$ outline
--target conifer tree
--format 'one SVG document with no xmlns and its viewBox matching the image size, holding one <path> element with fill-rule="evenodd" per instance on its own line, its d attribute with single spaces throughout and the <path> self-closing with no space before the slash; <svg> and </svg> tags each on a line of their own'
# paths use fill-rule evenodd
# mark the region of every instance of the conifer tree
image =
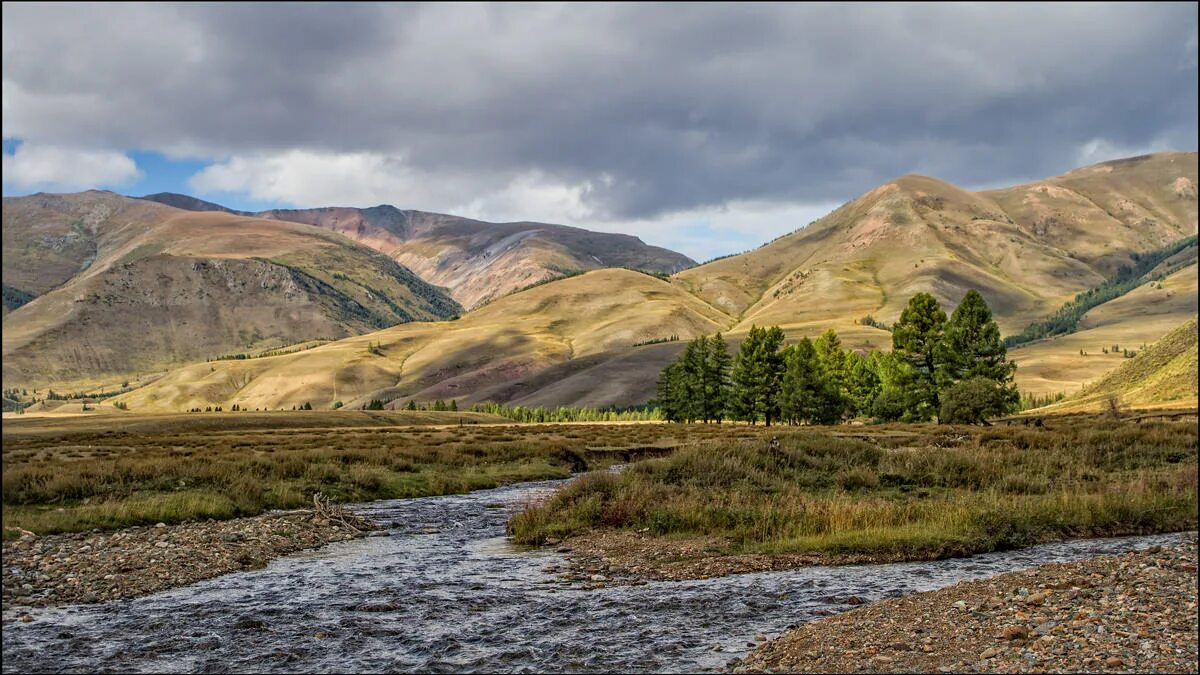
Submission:
<svg viewBox="0 0 1200 675">
<path fill-rule="evenodd" d="M 945 325 L 943 335 L 935 349 L 935 380 L 942 390 L 969 379 L 982 378 L 994 382 L 999 391 L 997 398 L 1010 408 L 1018 403 L 1019 397 L 1012 383 L 1017 364 L 1007 361 L 1006 348 L 990 309 L 982 295 L 972 289 L 966 294 Z"/>
<path fill-rule="evenodd" d="M 706 416 L 720 423 L 726 413 L 730 383 L 730 374 L 732 359 L 723 336 L 718 332 L 708 341 L 705 365 L 706 371 L 705 386 Z"/>
<path fill-rule="evenodd" d="M 936 364 L 935 352 L 942 338 L 946 316 L 936 299 L 928 293 L 919 293 L 911 299 L 893 328 L 893 352 L 911 367 L 911 377 L 905 379 L 903 394 L 906 417 L 913 420 L 929 420 L 939 409 L 938 389 L 935 378 Z"/>
<path fill-rule="evenodd" d="M 873 403 L 882 388 L 881 381 L 869 357 L 865 357 L 853 351 L 847 351 L 845 360 L 846 386 L 849 402 L 848 407 L 852 415 L 870 415 Z M 880 352 L 872 352 L 873 355 Z"/>
<path fill-rule="evenodd" d="M 780 351 L 783 340 L 783 333 L 777 325 L 767 329 L 752 326 L 735 359 L 731 374 L 730 408 L 732 416 L 755 424 L 761 417 L 768 427 L 773 420 L 778 419 L 778 402 L 783 371 L 783 363 Z"/>
<path fill-rule="evenodd" d="M 679 362 L 675 361 L 668 365 L 661 371 L 657 382 L 655 403 L 660 409 L 664 418 L 671 422 L 678 422 L 683 421 L 683 411 L 680 402 L 680 386 Z"/>
<path fill-rule="evenodd" d="M 708 373 L 707 363 L 708 341 L 707 336 L 701 336 L 688 343 L 683 355 L 680 373 L 682 389 L 681 394 L 681 402 L 685 407 L 684 418 L 689 422 L 698 420 L 709 421 L 708 414 L 710 407 L 707 397 L 709 390 L 707 379 Z"/>
<path fill-rule="evenodd" d="M 840 406 L 839 417 L 850 407 L 848 384 L 848 374 L 846 368 L 846 353 L 842 348 L 840 338 L 833 329 L 828 329 L 813 342 L 815 356 L 823 372 L 823 376 L 829 383 L 832 390 L 837 396 L 836 405 Z"/>
<path fill-rule="evenodd" d="M 416 411 L 417 407 L 414 399 L 410 399 L 405 409 L 411 411 Z"/>
</svg>

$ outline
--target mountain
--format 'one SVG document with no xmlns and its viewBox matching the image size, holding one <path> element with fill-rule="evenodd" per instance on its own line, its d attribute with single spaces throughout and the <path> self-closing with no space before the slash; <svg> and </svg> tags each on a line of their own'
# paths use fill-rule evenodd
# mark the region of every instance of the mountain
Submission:
<svg viewBox="0 0 1200 675">
<path fill-rule="evenodd" d="M 890 348 L 891 334 L 861 321 L 867 314 L 891 324 L 913 293 L 931 291 L 949 311 L 970 287 L 982 291 L 1006 334 L 1016 334 L 1030 322 L 1049 315 L 1077 293 L 1101 284 L 1136 256 L 1196 233 L 1196 153 L 1165 153 L 1092 166 L 1014 188 L 972 193 L 928 177 L 906 176 L 876 188 L 812 224 L 749 253 L 720 260 L 661 279 L 632 271 L 609 269 L 557 280 L 497 299 L 452 322 L 406 324 L 288 355 L 199 365 L 173 371 L 155 383 L 122 396 L 132 409 L 176 410 L 203 404 L 267 407 L 359 405 L 376 397 L 397 404 L 453 397 L 463 404 L 486 400 L 522 405 L 631 405 L 651 399 L 659 370 L 693 337 L 723 329 L 734 347 L 751 325 L 781 324 L 790 341 L 832 327 L 855 349 Z M 1116 355 L 1096 356 L 1112 337 L 1128 349 L 1153 342 L 1196 310 L 1194 246 L 1162 264 L 1163 281 L 1144 285 L 1091 310 L 1081 320 L 1079 332 L 1012 349 L 1020 387 L 1072 392 L 1122 362 Z M 1073 345 L 1087 339 L 1086 357 Z"/>
<path fill-rule="evenodd" d="M 1156 342 L 1132 358 L 1128 359 L 1068 400 L 1038 410 L 1048 412 L 1072 412 L 1105 410 L 1110 398 L 1115 398 L 1122 407 L 1150 408 L 1169 407 L 1197 407 L 1198 350 L 1197 321 L 1194 317 L 1169 332 Z"/>
<path fill-rule="evenodd" d="M 178 193 L 162 192 L 139 197 L 138 199 L 153 201 L 184 210 L 195 211 L 215 211 L 249 216 L 254 214 L 250 212 L 234 210 L 213 202 Z"/>
<path fill-rule="evenodd" d="M 536 283 L 584 271 L 609 267 L 624 267 L 668 274 L 696 265 L 690 258 L 669 250 L 644 244 L 640 239 L 627 235 L 595 232 L 573 227 L 532 222 L 492 223 L 449 215 L 401 209 L 386 205 L 367 208 L 334 207 L 298 210 L 279 209 L 256 213 L 257 217 L 303 223 L 331 230 L 387 254 L 431 283 L 446 287 L 457 301 L 469 310 Z M 164 193 L 143 198 L 193 210 L 229 210 L 224 207 L 183 195 Z"/>
<path fill-rule="evenodd" d="M 62 391 L 196 361 L 315 339 L 333 340 L 409 321 L 442 319 L 460 313 L 462 308 L 442 291 L 380 253 L 325 230 L 304 225 L 219 212 L 193 212 L 101 191 L 61 195 L 44 193 L 3 199 L 3 278 L 6 308 L 15 299 L 3 322 L 3 377 L 6 385 L 53 386 Z"/>
<path fill-rule="evenodd" d="M 633 368 L 624 380 L 592 381 L 589 401 L 614 403 L 629 397 L 629 387 L 640 387 L 637 396 L 647 397 L 646 380 L 652 389 L 659 359 L 672 353 L 678 342 L 635 347 L 637 343 L 677 335 L 685 337 L 715 332 L 730 322 L 730 318 L 676 286 L 651 275 L 623 269 L 608 269 L 560 280 L 502 298 L 455 321 L 404 325 L 282 356 L 196 365 L 173 371 L 156 382 L 121 397 L 134 410 L 178 410 L 219 401 L 228 406 L 273 409 L 308 403 L 325 409 L 339 402 L 356 408 L 375 398 L 400 401 L 457 398 L 467 401 L 493 400 L 514 401 L 569 378 L 564 368 L 578 370 L 603 363 L 616 354 L 624 358 L 651 353 L 652 370 Z"/>
<path fill-rule="evenodd" d="M 1004 332 L 1017 333 L 1033 318 L 1045 316 L 1081 290 L 1100 284 L 1136 253 L 1152 250 L 1197 232 L 1197 153 L 1163 153 L 1101 164 L 1013 188 L 973 193 L 925 176 L 905 176 L 878 187 L 810 225 L 749 253 L 720 260 L 679 273 L 675 278 L 696 295 L 739 318 L 734 330 L 745 330 L 752 324 L 777 324 L 811 332 L 828 327 L 861 335 L 854 321 L 867 316 L 892 324 L 912 294 L 927 290 L 949 309 L 972 287 L 980 291 L 991 305 Z"/>
</svg>

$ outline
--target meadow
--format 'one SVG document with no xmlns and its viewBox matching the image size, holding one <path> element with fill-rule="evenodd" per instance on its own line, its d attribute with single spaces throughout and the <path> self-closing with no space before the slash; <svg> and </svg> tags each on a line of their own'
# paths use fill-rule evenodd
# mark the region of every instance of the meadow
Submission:
<svg viewBox="0 0 1200 675">
<path fill-rule="evenodd" d="M 644 424 L 576 424 L 514 425 L 500 417 L 479 413 L 329 411 L 289 412 L 261 413 L 201 413 L 166 415 L 118 415 L 5 419 L 3 425 L 3 521 L 5 538 L 23 529 L 42 534 L 212 518 L 223 519 L 311 505 L 313 493 L 320 491 L 338 503 L 458 493 L 523 481 L 567 477 L 576 472 L 665 453 L 684 443 L 704 443 L 716 438 L 754 438 L 766 429 Z"/>
<path fill-rule="evenodd" d="M 1047 420 L 1045 428 L 1011 427 L 974 428 L 921 425 L 780 430 L 777 444 L 765 436 L 682 448 L 669 456 L 640 462 L 619 473 L 594 472 L 564 487 L 541 504 L 533 505 L 513 518 L 508 528 L 518 543 L 535 544 L 594 531 L 623 530 L 676 539 L 717 537 L 725 542 L 722 554 L 759 553 L 874 554 L 882 557 L 935 558 L 1025 546 L 1065 538 L 1140 534 L 1195 529 L 1197 524 L 1197 429 L 1194 422 L 1122 422 L 1094 416 Z"/>
</svg>

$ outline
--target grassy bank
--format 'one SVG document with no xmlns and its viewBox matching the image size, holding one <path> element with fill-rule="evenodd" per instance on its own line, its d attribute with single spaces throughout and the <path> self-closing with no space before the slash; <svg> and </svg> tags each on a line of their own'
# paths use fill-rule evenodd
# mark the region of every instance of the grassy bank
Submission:
<svg viewBox="0 0 1200 675">
<path fill-rule="evenodd" d="M 1049 428 L 950 429 L 929 426 L 865 430 L 855 438 L 835 430 L 780 433 L 778 448 L 772 448 L 764 438 L 684 448 L 669 457 L 641 462 L 619 474 L 593 473 L 569 485 L 541 505 L 531 507 L 511 520 L 510 531 L 520 543 L 539 543 L 596 529 L 623 529 L 675 537 L 722 537 L 729 543 L 725 553 L 873 553 L 890 556 L 937 557 L 1023 546 L 1058 538 L 1172 531 L 1197 527 L 1197 430 L 1189 423 L 1124 424 L 1093 419 L 1052 423 Z"/>
<path fill-rule="evenodd" d="M 408 421 L 431 425 L 453 421 L 441 413 L 350 413 L 236 413 L 21 420 L 5 420 L 3 430 L 3 525 L 6 538 L 21 527 L 39 534 L 208 518 L 222 519 L 256 514 L 268 509 L 305 507 L 318 490 L 341 502 L 460 493 L 519 481 L 568 477 L 570 473 L 643 457 L 657 449 L 712 437 L 753 438 L 762 430 L 657 425 L 536 425 L 394 426 Z"/>
</svg>

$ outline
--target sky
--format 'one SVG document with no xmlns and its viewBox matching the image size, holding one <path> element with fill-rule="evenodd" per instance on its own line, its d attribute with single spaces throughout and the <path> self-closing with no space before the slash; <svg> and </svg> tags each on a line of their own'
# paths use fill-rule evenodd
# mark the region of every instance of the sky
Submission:
<svg viewBox="0 0 1200 675">
<path fill-rule="evenodd" d="M 1197 7 L 1195 3 L 1011 4 L 349 4 L 69 4 L 3 3 L 3 194 L 102 188 L 133 195 L 178 191 L 239 208 L 392 205 L 496 221 L 533 220 L 632 234 L 700 260 L 746 250 L 803 226 L 878 184 L 907 173 L 927 174 L 970 189 L 1015 184 L 1095 162 L 1153 151 L 1197 149 Z"/>
</svg>

